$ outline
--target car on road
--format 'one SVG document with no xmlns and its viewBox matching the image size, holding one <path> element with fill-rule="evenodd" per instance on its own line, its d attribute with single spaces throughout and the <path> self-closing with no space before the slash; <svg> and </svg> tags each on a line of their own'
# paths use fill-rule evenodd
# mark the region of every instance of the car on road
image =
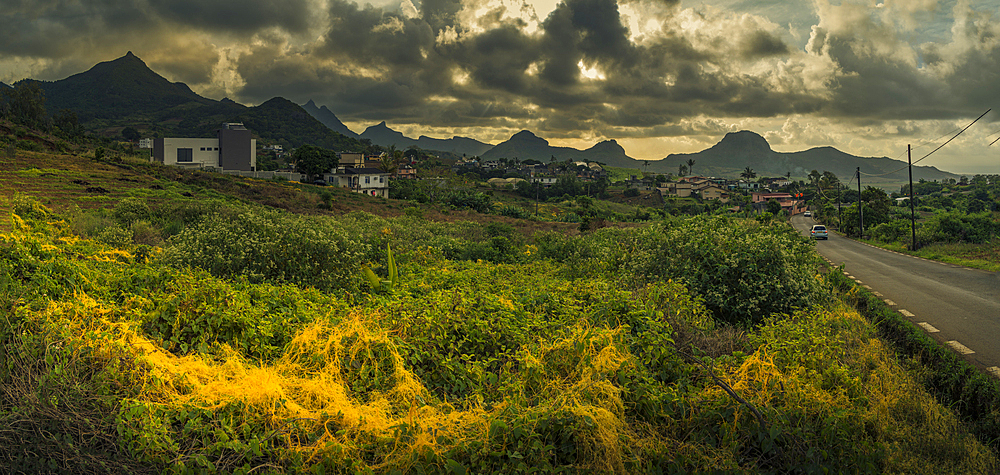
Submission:
<svg viewBox="0 0 1000 475">
<path fill-rule="evenodd" d="M 823 225 L 813 225 L 810 232 L 810 237 L 816 239 L 821 239 L 828 240 L 828 233 L 827 228 Z"/>
<path fill-rule="evenodd" d="M 812 215 L 811 211 L 805 211 L 804 214 L 805 217 L 811 217 Z"/>
</svg>

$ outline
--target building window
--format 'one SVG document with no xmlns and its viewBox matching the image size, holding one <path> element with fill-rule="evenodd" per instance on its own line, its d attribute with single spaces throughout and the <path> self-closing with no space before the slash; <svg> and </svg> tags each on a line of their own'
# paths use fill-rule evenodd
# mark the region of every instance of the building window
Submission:
<svg viewBox="0 0 1000 475">
<path fill-rule="evenodd" d="M 193 148 L 177 148 L 177 163 L 186 162 L 193 162 Z"/>
<path fill-rule="evenodd" d="M 205 147 L 201 147 L 200 150 L 200 151 L 204 151 L 206 150 Z"/>
<path fill-rule="evenodd" d="M 366 176 L 365 179 L 365 184 L 370 184 L 370 177 Z"/>
</svg>

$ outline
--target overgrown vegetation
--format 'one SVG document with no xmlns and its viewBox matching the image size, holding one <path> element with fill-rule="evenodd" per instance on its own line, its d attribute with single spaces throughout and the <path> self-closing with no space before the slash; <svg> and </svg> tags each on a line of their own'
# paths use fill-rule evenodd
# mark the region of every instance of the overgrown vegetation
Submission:
<svg viewBox="0 0 1000 475">
<path fill-rule="evenodd" d="M 668 220 L 654 226 L 601 230 L 574 237 L 550 233 L 530 238 L 503 224 L 433 223 L 412 212 L 391 220 L 364 213 L 310 219 L 225 201 L 189 205 L 124 201 L 110 213 L 82 212 L 67 220 L 28 198 L 13 202 L 11 231 L 0 236 L 0 360 L 0 460 L 13 471 L 216 473 L 564 473 L 569 472 L 664 473 L 991 473 L 998 467 L 994 456 L 949 409 L 936 404 L 865 320 L 842 303 L 819 274 L 809 243 L 782 224 L 708 217 Z M 377 275 L 390 275 L 390 261 L 399 273 L 390 288 L 371 289 L 360 269 L 369 265 Z M 160 234 L 160 245 L 139 244 L 136 222 Z M 109 229 L 131 229 L 116 240 L 99 238 Z M 284 248 L 303 246 L 303 259 Z"/>
</svg>

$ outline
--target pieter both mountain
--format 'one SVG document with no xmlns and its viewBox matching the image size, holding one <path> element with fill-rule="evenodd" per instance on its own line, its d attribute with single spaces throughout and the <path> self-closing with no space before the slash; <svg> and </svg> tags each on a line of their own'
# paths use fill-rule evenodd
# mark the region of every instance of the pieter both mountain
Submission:
<svg viewBox="0 0 1000 475">
<path fill-rule="evenodd" d="M 153 71 L 140 59 L 130 52 L 116 60 L 100 63 L 89 70 L 58 81 L 38 83 L 45 92 L 47 110 L 52 113 L 65 109 L 74 110 L 85 129 L 109 134 L 125 126 L 137 127 L 145 135 L 207 137 L 223 122 L 242 122 L 264 141 L 281 144 L 288 148 L 312 144 L 339 151 L 361 151 L 366 147 L 362 140 L 381 146 L 405 149 L 411 146 L 458 155 L 479 156 L 486 160 L 505 158 L 531 159 L 546 163 L 552 159 L 594 161 L 617 167 L 637 168 L 655 173 L 677 173 L 679 165 L 695 160 L 695 174 L 736 177 L 748 166 L 760 176 L 782 176 L 805 177 L 811 170 L 830 171 L 847 180 L 859 166 L 864 174 L 886 175 L 881 182 L 901 182 L 906 180 L 906 169 L 892 173 L 906 163 L 888 158 L 864 158 L 847 154 L 831 147 L 821 147 L 793 153 L 774 152 L 762 136 L 748 131 L 729 133 L 715 146 L 694 154 L 671 154 L 663 159 L 648 162 L 629 157 L 615 140 L 601 142 L 586 150 L 554 146 L 529 131 L 522 131 L 496 146 L 467 138 L 436 139 L 424 136 L 413 139 L 389 128 L 384 121 L 357 134 L 349 129 L 325 106 L 319 107 L 311 100 L 301 106 L 278 96 L 257 106 L 247 107 L 226 98 L 218 101 L 199 96 L 183 83 L 172 83 Z M 914 179 L 939 180 L 958 177 L 932 167 L 914 166 Z"/>
</svg>

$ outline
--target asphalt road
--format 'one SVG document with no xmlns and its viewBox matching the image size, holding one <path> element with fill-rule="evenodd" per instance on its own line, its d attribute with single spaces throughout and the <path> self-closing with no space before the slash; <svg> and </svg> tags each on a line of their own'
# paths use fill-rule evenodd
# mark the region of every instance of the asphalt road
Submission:
<svg viewBox="0 0 1000 475">
<path fill-rule="evenodd" d="M 831 232 L 828 240 L 819 240 L 816 245 L 817 251 L 835 265 L 844 265 L 844 270 L 857 281 L 867 286 L 896 310 L 926 330 L 936 340 L 951 347 L 976 365 L 1000 377 L 1000 274 L 928 260 L 881 249 L 846 238 Z M 815 221 L 798 214 L 791 219 L 792 226 L 807 235 Z"/>
</svg>

